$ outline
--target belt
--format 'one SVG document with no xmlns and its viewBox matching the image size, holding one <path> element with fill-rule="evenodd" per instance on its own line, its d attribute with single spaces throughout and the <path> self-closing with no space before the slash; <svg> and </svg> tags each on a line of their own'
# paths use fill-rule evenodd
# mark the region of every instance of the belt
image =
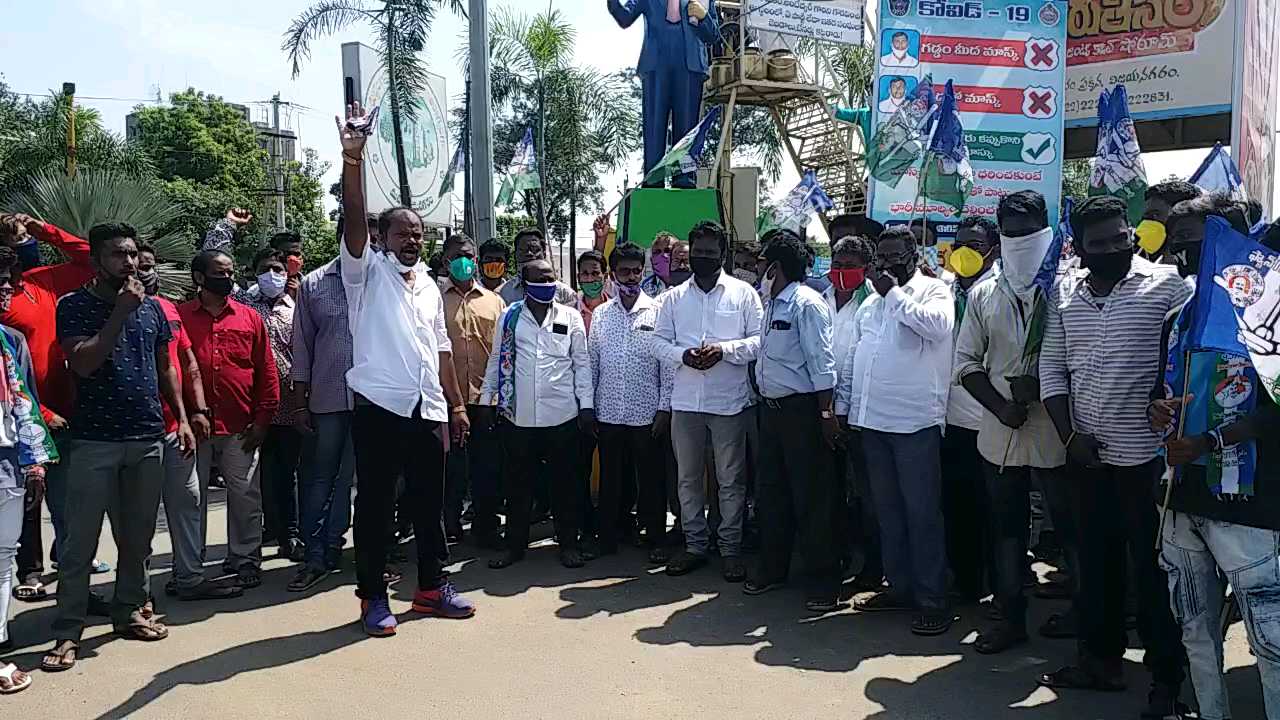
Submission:
<svg viewBox="0 0 1280 720">
<path fill-rule="evenodd" d="M 816 393 L 798 393 L 775 399 L 762 396 L 762 401 L 765 406 L 774 410 L 781 410 L 786 404 L 795 404 L 799 402 L 807 403 L 816 401 Z"/>
</svg>

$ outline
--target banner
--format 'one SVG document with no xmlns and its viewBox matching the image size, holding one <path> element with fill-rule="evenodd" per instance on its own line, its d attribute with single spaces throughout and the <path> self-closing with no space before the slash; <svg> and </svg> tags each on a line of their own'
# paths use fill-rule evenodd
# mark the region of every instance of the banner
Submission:
<svg viewBox="0 0 1280 720">
<path fill-rule="evenodd" d="M 1235 40 L 1234 0 L 1070 0 L 1067 18 L 1067 52 L 1066 123 L 1068 127 L 1096 125 L 1098 93 L 1119 83 L 1128 87 L 1131 116 L 1137 121 L 1231 112 L 1233 56 Z M 1274 0 L 1263 0 L 1263 4 L 1274 4 Z"/>
<path fill-rule="evenodd" d="M 1240 35 L 1243 39 L 1238 48 L 1236 93 L 1232 125 L 1231 145 L 1247 195 L 1263 203 L 1265 217 L 1271 217 L 1275 169 L 1275 121 L 1277 113 L 1277 25 L 1280 21 L 1280 3 L 1276 0 L 1239 0 L 1242 4 L 1241 30 Z"/>
<path fill-rule="evenodd" d="M 929 76 L 935 97 L 940 101 L 945 84 L 951 80 L 973 174 L 973 185 L 962 213 L 940 201 L 917 202 L 921 168 L 914 165 L 894 188 L 880 181 L 870 181 L 870 216 L 886 224 L 903 223 L 924 212 L 938 224 L 938 238 L 944 242 L 953 236 L 959 219 L 969 214 L 994 218 L 1000 197 L 1015 190 L 1032 189 L 1045 194 L 1050 217 L 1057 217 L 1061 184 L 1064 74 L 1067 0 L 1033 3 L 1016 0 L 968 0 L 960 3 L 940 0 L 881 0 L 875 91 L 873 127 L 877 130 L 913 98 L 919 82 Z"/>
<path fill-rule="evenodd" d="M 748 0 L 746 4 L 747 10 L 744 16 L 746 27 L 750 29 L 812 38 L 822 41 L 842 44 L 863 45 L 863 0 L 825 0 L 818 2 L 811 0 Z"/>
</svg>

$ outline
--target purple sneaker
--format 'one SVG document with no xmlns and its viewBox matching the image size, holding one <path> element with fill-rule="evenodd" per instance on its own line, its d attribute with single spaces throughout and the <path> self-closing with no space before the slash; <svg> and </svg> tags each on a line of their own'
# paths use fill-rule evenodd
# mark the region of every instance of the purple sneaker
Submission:
<svg viewBox="0 0 1280 720">
<path fill-rule="evenodd" d="M 446 581 L 441 587 L 431 590 L 418 590 L 415 594 L 412 605 L 414 611 L 443 618 L 458 619 L 464 619 L 472 617 L 475 613 L 475 607 L 473 603 L 457 593 L 455 586 L 450 582 Z"/>
<path fill-rule="evenodd" d="M 389 607 L 389 602 L 386 596 L 372 600 L 361 600 L 361 623 L 366 634 L 375 637 L 388 637 L 396 635 L 397 621 Z"/>
</svg>

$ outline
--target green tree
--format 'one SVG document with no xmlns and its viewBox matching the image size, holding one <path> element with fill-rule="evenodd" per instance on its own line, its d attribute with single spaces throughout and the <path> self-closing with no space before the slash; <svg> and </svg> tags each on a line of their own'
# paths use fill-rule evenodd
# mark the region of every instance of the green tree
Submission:
<svg viewBox="0 0 1280 720">
<path fill-rule="evenodd" d="M 303 64 L 310 56 L 311 43 L 318 38 L 335 35 L 357 22 L 366 22 L 376 38 L 378 55 L 387 73 L 401 205 L 412 205 L 403 141 L 402 121 L 417 119 L 417 106 L 414 100 L 426 93 L 427 71 L 419 54 L 424 48 L 438 8 L 446 6 L 457 14 L 465 16 L 464 0 L 379 0 L 371 10 L 360 0 L 321 0 L 295 18 L 285 33 L 282 46 L 292 65 L 293 77 L 297 77 Z"/>
<path fill-rule="evenodd" d="M 221 218 L 229 207 L 243 207 L 252 211 L 256 218 L 245 230 L 247 237 L 261 236 L 265 230 L 266 206 L 263 193 L 268 186 L 267 152 L 259 147 L 256 132 L 243 109 L 225 102 L 220 97 L 189 89 L 172 95 L 170 106 L 138 107 L 135 112 L 139 130 L 137 144 L 150 159 L 167 197 L 183 210 L 173 230 L 189 238 L 194 247 L 214 219 Z"/>
<path fill-rule="evenodd" d="M 36 102 L 22 101 L 0 82 L 0 160 L 0 195 L 31 189 L 32 177 L 45 170 L 66 170 L 69 101 L 64 94 L 52 92 L 52 97 Z M 95 109 L 77 106 L 75 110 L 76 156 L 78 169 L 110 171 L 125 177 L 144 178 L 152 172 L 149 158 L 132 144 L 102 127 L 100 115 Z"/>
<path fill-rule="evenodd" d="M 1078 204 L 1087 198 L 1090 178 L 1090 159 L 1076 159 L 1074 160 L 1066 160 L 1063 165 L 1062 178 L 1062 195 L 1063 199 L 1070 197 Z"/>
<path fill-rule="evenodd" d="M 303 150 L 303 162 L 291 163 L 287 170 L 286 225 L 303 237 L 307 271 L 328 262 L 337 256 L 338 250 L 335 224 L 326 217 L 323 208 L 324 185 L 322 178 L 331 165 L 320 160 L 315 149 L 308 148 Z"/>
</svg>

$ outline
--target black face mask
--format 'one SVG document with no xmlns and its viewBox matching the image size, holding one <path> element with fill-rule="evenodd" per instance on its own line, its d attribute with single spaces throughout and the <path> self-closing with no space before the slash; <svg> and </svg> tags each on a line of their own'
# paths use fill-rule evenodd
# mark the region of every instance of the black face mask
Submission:
<svg viewBox="0 0 1280 720">
<path fill-rule="evenodd" d="M 694 275 L 699 278 L 710 278 L 715 276 L 721 269 L 721 262 L 719 258 L 699 257 L 690 258 L 690 264 Z"/>
<path fill-rule="evenodd" d="M 1090 270 L 1090 273 L 1102 281 L 1108 283 L 1114 283 L 1125 277 L 1130 270 L 1133 258 L 1132 248 L 1121 251 L 1101 254 L 1087 255 L 1082 258 L 1082 266 Z"/>
<path fill-rule="evenodd" d="M 914 275 L 915 268 L 913 260 L 912 264 L 876 265 L 877 269 L 892 276 L 896 281 L 899 286 L 904 286 Z"/>
<path fill-rule="evenodd" d="M 669 285 L 673 287 L 685 283 L 692 275 L 692 271 L 685 269 L 674 269 L 669 271 L 668 275 Z"/>
<path fill-rule="evenodd" d="M 233 287 L 233 280 L 229 277 L 215 278 L 206 276 L 203 283 L 202 288 L 207 291 L 215 295 L 222 297 L 226 297 L 231 294 Z"/>
<path fill-rule="evenodd" d="M 1200 259 L 1200 244 L 1186 245 L 1179 246 L 1170 250 L 1170 254 L 1176 262 L 1179 273 L 1184 278 L 1198 274 Z"/>
<path fill-rule="evenodd" d="M 142 283 L 146 294 L 151 295 L 157 294 L 159 285 L 159 279 L 158 274 L 154 269 L 146 272 L 138 272 L 136 275 L 137 279 Z"/>
</svg>

